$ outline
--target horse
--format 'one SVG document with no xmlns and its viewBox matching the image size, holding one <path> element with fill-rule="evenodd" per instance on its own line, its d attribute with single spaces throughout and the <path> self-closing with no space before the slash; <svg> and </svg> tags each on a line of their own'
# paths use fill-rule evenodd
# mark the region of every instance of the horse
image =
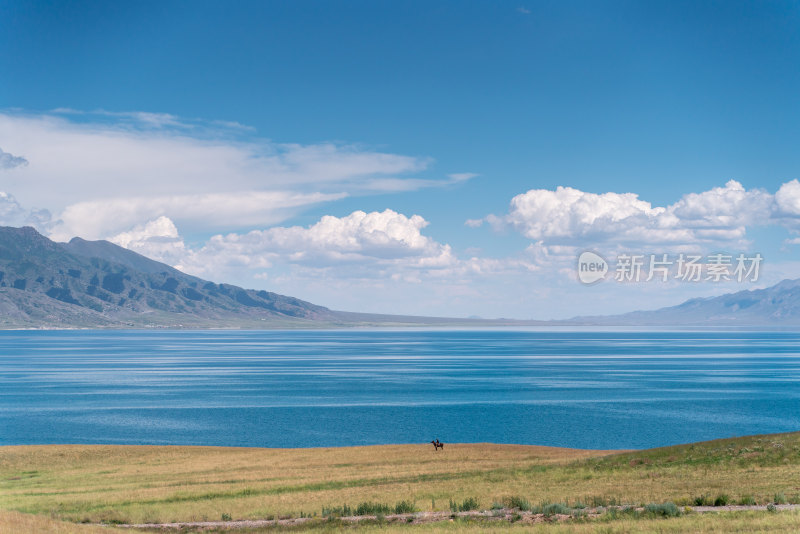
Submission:
<svg viewBox="0 0 800 534">
<path fill-rule="evenodd" d="M 444 444 L 438 441 L 440 440 L 437 439 L 430 442 L 434 445 L 435 450 L 438 450 L 440 447 L 443 451 L 444 445 Z"/>
</svg>

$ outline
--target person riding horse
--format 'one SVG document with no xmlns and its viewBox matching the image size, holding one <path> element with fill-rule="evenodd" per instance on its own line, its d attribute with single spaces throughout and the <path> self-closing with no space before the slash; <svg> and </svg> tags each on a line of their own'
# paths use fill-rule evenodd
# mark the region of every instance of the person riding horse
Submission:
<svg viewBox="0 0 800 534">
<path fill-rule="evenodd" d="M 439 448 L 443 449 L 444 445 L 444 444 L 439 441 L 438 438 L 430 442 L 434 445 L 435 450 L 438 450 Z"/>
</svg>

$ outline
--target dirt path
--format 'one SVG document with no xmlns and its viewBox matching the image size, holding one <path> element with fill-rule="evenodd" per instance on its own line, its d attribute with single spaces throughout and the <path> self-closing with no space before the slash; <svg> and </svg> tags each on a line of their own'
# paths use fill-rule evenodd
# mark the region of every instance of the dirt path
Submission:
<svg viewBox="0 0 800 534">
<path fill-rule="evenodd" d="M 416 524 L 446 521 L 456 518 L 469 518 L 493 521 L 515 521 L 525 523 L 538 523 L 564 521 L 574 516 L 563 514 L 545 515 L 505 508 L 495 510 L 481 511 L 453 512 L 445 511 L 398 514 L 388 514 L 382 517 L 386 522 Z M 120 528 L 163 530 L 180 529 L 233 529 L 272 526 L 297 526 L 320 518 L 290 518 L 280 519 L 213 521 L 164 523 L 129 524 L 113 525 Z M 729 506 L 696 506 L 690 507 L 693 512 L 702 513 L 712 513 L 736 511 L 767 511 L 767 505 L 731 505 Z M 348 516 L 339 518 L 342 522 L 354 523 L 377 520 L 377 516 L 367 515 L 365 516 Z M 608 508 L 587 508 L 582 511 L 585 517 L 597 517 Z M 800 510 L 800 505 L 796 504 L 775 505 L 775 511 Z M 624 507 L 610 507 L 620 509 Z M 642 511 L 643 507 L 636 509 Z"/>
<path fill-rule="evenodd" d="M 701 513 L 734 511 L 766 511 L 768 506 L 769 505 L 727 505 L 725 506 L 694 506 L 690 508 L 694 511 Z M 796 504 L 783 504 L 779 505 L 774 505 L 776 511 L 791 510 L 796 510 L 800 509 L 800 505 Z"/>
</svg>

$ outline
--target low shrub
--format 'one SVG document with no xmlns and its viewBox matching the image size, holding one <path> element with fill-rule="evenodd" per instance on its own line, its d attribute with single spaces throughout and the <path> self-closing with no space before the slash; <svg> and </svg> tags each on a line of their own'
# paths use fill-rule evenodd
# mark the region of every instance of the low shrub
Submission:
<svg viewBox="0 0 800 534">
<path fill-rule="evenodd" d="M 719 494 L 715 499 L 713 503 L 714 506 L 725 506 L 729 504 L 730 500 L 729 496 L 725 494 Z"/>
<path fill-rule="evenodd" d="M 416 508 L 414 502 L 404 500 L 396 503 L 394 510 L 394 514 L 412 513 L 416 512 Z"/>
<path fill-rule="evenodd" d="M 517 496 L 513 496 L 508 499 L 509 504 L 508 507 L 525 511 L 531 511 L 532 507 L 531 503 L 526 499 L 522 497 Z"/>
<path fill-rule="evenodd" d="M 681 514 L 680 510 L 673 502 L 668 502 L 664 503 L 658 504 L 655 503 L 647 504 L 644 508 L 645 513 L 652 516 L 661 517 L 676 517 Z"/>
</svg>

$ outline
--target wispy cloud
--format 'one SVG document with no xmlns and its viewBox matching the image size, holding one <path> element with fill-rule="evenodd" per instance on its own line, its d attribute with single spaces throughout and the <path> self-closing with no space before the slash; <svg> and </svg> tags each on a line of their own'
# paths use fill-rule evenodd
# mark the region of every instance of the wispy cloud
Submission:
<svg viewBox="0 0 800 534">
<path fill-rule="evenodd" d="M 408 191 L 457 183 L 472 176 L 466 172 L 441 179 L 419 177 L 432 165 L 432 159 L 378 151 L 359 145 L 328 142 L 308 145 L 275 142 L 258 136 L 248 127 L 234 122 L 189 120 L 167 113 L 94 111 L 88 112 L 63 108 L 44 114 L 0 112 L 0 144 L 12 152 L 0 152 L 0 168 L 15 168 L 14 181 L 6 186 L 27 205 L 46 206 L 58 215 L 53 235 L 61 239 L 76 235 L 90 238 L 111 235 L 165 215 L 191 232 L 212 231 L 277 224 L 306 207 L 355 195 Z M 24 159 L 11 153 L 26 154 Z"/>
<path fill-rule="evenodd" d="M 27 165 L 28 161 L 24 158 L 19 156 L 14 156 L 14 155 L 4 151 L 0 147 L 0 170 L 8 170 Z"/>
<path fill-rule="evenodd" d="M 234 121 L 210 120 L 195 118 L 185 118 L 169 113 L 137 111 L 110 111 L 102 109 L 97 109 L 89 111 L 63 107 L 51 110 L 51 114 L 58 115 L 67 118 L 79 119 L 84 122 L 103 122 L 107 124 L 114 124 L 118 127 L 127 126 L 133 126 L 148 129 L 172 129 L 197 130 L 218 128 L 248 131 L 253 132 L 253 128 L 242 125 Z"/>
<path fill-rule="evenodd" d="M 42 231 L 47 232 L 50 227 L 54 224 L 51 214 L 47 210 L 27 209 L 22 206 L 13 195 L 0 191 L 0 225 L 7 226 L 32 226 Z"/>
<path fill-rule="evenodd" d="M 452 173 L 447 175 L 452 183 L 457 183 L 464 182 L 479 176 L 479 175 L 475 173 L 471 173 L 465 172 L 467 173 Z"/>
<path fill-rule="evenodd" d="M 292 216 L 302 209 L 321 203 L 334 201 L 345 197 L 346 193 L 303 193 L 288 191 L 234 191 L 217 193 L 120 197 L 77 202 L 66 207 L 59 216 L 59 221 L 50 228 L 50 235 L 53 239 L 64 241 L 76 235 L 89 239 L 100 239 L 162 216 L 168 216 L 193 229 L 216 230 L 233 227 L 251 226 L 266 226 L 278 223 Z"/>
</svg>

